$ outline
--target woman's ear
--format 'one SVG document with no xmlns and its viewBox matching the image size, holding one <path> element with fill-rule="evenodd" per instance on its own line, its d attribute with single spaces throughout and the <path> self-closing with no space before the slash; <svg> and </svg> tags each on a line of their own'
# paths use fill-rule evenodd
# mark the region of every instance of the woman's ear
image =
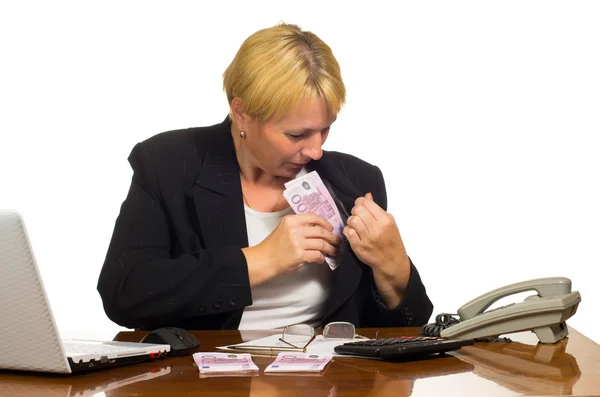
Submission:
<svg viewBox="0 0 600 397">
<path fill-rule="evenodd" d="M 245 112 L 243 105 L 243 100 L 239 97 L 234 97 L 231 103 L 231 111 L 233 119 L 233 122 L 240 131 L 244 131 L 247 130 L 247 126 L 251 119 Z"/>
</svg>

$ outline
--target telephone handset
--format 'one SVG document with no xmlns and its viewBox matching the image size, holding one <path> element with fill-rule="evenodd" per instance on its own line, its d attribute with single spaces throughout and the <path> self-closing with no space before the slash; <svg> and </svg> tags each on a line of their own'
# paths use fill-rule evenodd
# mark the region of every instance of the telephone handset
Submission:
<svg viewBox="0 0 600 397">
<path fill-rule="evenodd" d="M 574 315 L 581 300 L 580 292 L 575 291 L 571 292 L 571 280 L 563 277 L 554 277 L 529 280 L 513 284 L 494 290 L 472 300 L 457 310 L 460 320 L 444 329 L 440 332 L 440 336 L 447 338 L 470 339 L 481 338 L 517 332 L 530 330 L 536 334 L 541 343 L 555 343 L 568 335 L 568 330 L 565 323 L 567 319 Z M 487 311 L 484 311 L 500 299 L 517 293 L 526 292 L 534 289 L 538 294 L 526 297 L 523 302 L 510 304 Z"/>
</svg>

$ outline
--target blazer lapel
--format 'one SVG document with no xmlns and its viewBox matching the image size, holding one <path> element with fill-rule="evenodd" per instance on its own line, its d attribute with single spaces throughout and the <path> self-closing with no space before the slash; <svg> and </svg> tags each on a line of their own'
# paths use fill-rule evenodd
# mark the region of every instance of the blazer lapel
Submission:
<svg viewBox="0 0 600 397">
<path fill-rule="evenodd" d="M 205 154 L 202 167 L 196 178 L 196 185 L 192 188 L 195 206 L 204 242 L 207 250 L 229 245 L 235 245 L 241 248 L 248 246 L 248 242 L 239 171 L 232 138 L 229 132 L 230 123 L 226 120 L 218 130 L 206 141 L 210 141 L 210 147 Z"/>
<path fill-rule="evenodd" d="M 347 174 L 343 164 L 336 166 L 326 155 L 320 160 L 311 162 L 310 164 L 311 168 L 317 171 L 322 179 L 327 180 L 337 195 L 337 198 L 343 203 L 345 208 L 350 209 L 354 206 L 355 200 L 362 195 L 361 193 L 351 181 L 352 176 Z"/>
</svg>

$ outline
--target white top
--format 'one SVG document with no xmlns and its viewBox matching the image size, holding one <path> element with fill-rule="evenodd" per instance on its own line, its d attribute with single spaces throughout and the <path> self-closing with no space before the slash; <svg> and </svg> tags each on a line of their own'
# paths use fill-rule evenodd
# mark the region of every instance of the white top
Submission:
<svg viewBox="0 0 600 397">
<path fill-rule="evenodd" d="M 327 298 L 332 275 L 332 271 L 326 263 L 309 263 L 296 271 L 278 276 L 252 289 L 253 304 L 245 308 L 238 329 L 269 329 L 282 328 L 290 324 L 306 323 L 314 326 L 320 324 L 322 309 Z M 254 210 L 245 205 L 245 214 L 249 246 L 257 245 L 265 239 L 279 224 L 282 218 L 288 214 L 293 214 L 293 210 L 289 208 L 278 212 L 265 213 Z"/>
</svg>

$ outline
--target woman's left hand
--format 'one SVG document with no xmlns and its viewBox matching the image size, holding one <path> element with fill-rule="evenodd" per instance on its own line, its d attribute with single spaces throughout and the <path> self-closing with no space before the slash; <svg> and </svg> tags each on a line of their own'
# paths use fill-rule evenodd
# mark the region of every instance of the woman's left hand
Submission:
<svg viewBox="0 0 600 397">
<path fill-rule="evenodd" d="M 410 275 L 410 263 L 397 225 L 393 216 L 374 202 L 371 194 L 367 193 L 365 197 L 359 197 L 356 201 L 343 232 L 351 246 L 352 250 L 361 261 L 372 268 L 375 282 L 380 296 L 389 308 L 397 306 L 403 297 Z"/>
</svg>

